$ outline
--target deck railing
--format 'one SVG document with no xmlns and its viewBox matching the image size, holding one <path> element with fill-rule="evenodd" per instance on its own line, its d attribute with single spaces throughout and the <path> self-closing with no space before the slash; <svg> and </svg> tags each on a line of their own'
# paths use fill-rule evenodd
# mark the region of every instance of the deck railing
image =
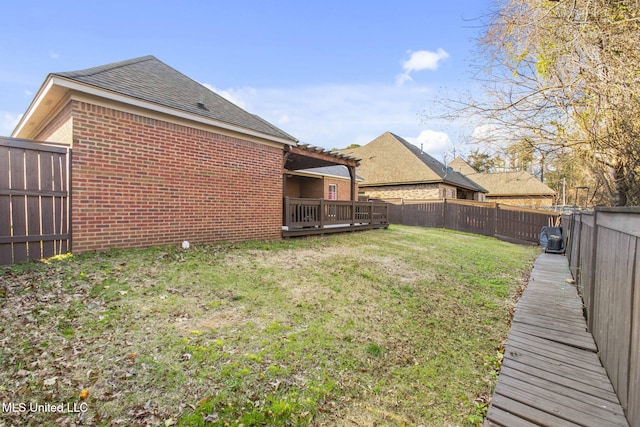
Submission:
<svg viewBox="0 0 640 427">
<path fill-rule="evenodd" d="M 284 197 L 284 211 L 283 225 L 289 229 L 308 228 L 321 228 L 335 226 L 386 225 L 388 223 L 387 214 L 387 202 L 368 202 L 320 199 L 296 198 Z"/>
</svg>

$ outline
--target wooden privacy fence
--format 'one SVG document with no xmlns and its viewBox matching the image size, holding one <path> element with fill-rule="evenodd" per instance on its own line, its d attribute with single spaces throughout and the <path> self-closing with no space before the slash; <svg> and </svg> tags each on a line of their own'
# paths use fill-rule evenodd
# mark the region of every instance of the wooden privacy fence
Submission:
<svg viewBox="0 0 640 427">
<path fill-rule="evenodd" d="M 538 243 L 541 228 L 552 224 L 558 219 L 559 213 L 555 212 L 515 207 L 489 202 L 478 202 L 450 199 L 428 201 L 403 201 L 399 203 L 390 203 L 389 208 L 389 223 L 426 227 L 443 228 L 495 237 L 505 240 L 522 243 Z"/>
<path fill-rule="evenodd" d="M 568 231 L 567 254 L 570 268 L 584 302 L 588 326 L 598 347 L 599 355 L 619 398 L 630 425 L 640 426 L 640 208 L 596 208 L 594 212 L 585 212 L 562 216 L 562 222 Z"/>
<path fill-rule="evenodd" d="M 69 166 L 70 151 L 67 147 L 41 144 L 18 139 L 0 137 L 0 265 L 5 265 L 49 257 L 70 252 L 70 170 Z"/>
</svg>

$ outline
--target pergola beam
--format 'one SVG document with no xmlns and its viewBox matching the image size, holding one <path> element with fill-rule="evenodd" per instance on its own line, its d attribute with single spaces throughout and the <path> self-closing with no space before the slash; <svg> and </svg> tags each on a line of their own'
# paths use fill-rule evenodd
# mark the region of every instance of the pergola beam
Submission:
<svg viewBox="0 0 640 427">
<path fill-rule="evenodd" d="M 306 144 L 300 144 L 296 146 L 289 146 L 285 147 L 284 159 L 283 163 L 284 169 L 292 171 L 339 165 L 348 167 L 351 183 L 351 200 L 356 200 L 357 196 L 356 191 L 356 168 L 360 163 L 360 159 L 355 157 L 313 146 Z M 283 176 L 283 187 L 286 186 L 286 180 Z"/>
</svg>

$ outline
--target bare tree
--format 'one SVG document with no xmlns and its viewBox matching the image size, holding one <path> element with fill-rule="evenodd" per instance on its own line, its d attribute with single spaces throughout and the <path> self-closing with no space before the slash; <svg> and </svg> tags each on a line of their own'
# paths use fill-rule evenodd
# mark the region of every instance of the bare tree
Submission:
<svg viewBox="0 0 640 427">
<path fill-rule="evenodd" d="M 640 204 L 640 184 L 637 179 L 640 169 L 640 0 L 500 0 L 486 25 L 486 30 L 479 43 L 480 51 L 477 78 L 481 88 L 479 93 L 465 95 L 462 101 L 446 100 L 447 117 L 475 119 L 481 130 L 476 136 L 486 145 L 505 151 L 517 144 L 529 144 L 544 171 L 545 165 L 558 156 L 572 156 L 591 169 L 608 195 L 611 205 Z"/>
</svg>

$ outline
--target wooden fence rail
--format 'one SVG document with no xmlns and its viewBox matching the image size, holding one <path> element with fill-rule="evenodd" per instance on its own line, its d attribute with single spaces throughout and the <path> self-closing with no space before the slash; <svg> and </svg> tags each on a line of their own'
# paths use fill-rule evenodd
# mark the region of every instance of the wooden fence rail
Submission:
<svg viewBox="0 0 640 427">
<path fill-rule="evenodd" d="M 558 219 L 559 213 L 555 212 L 515 207 L 493 203 L 443 199 L 431 201 L 412 201 L 397 203 L 390 203 L 389 208 L 389 223 L 394 224 L 399 224 L 428 227 L 443 228 L 495 237 L 505 240 L 521 243 L 538 243 L 541 228 L 552 224 Z"/>
<path fill-rule="evenodd" d="M 69 166 L 70 150 L 65 147 L 40 144 L 18 139 L 0 137 L 0 265 L 7 265 L 24 261 L 45 258 L 70 251 L 70 192 L 70 170 Z"/>
<path fill-rule="evenodd" d="M 567 253 L 570 268 L 584 302 L 588 327 L 597 345 L 600 358 L 608 373 L 630 425 L 640 426 L 640 208 L 596 208 L 594 212 L 586 212 L 563 216 L 562 221 L 568 232 Z"/>
</svg>

